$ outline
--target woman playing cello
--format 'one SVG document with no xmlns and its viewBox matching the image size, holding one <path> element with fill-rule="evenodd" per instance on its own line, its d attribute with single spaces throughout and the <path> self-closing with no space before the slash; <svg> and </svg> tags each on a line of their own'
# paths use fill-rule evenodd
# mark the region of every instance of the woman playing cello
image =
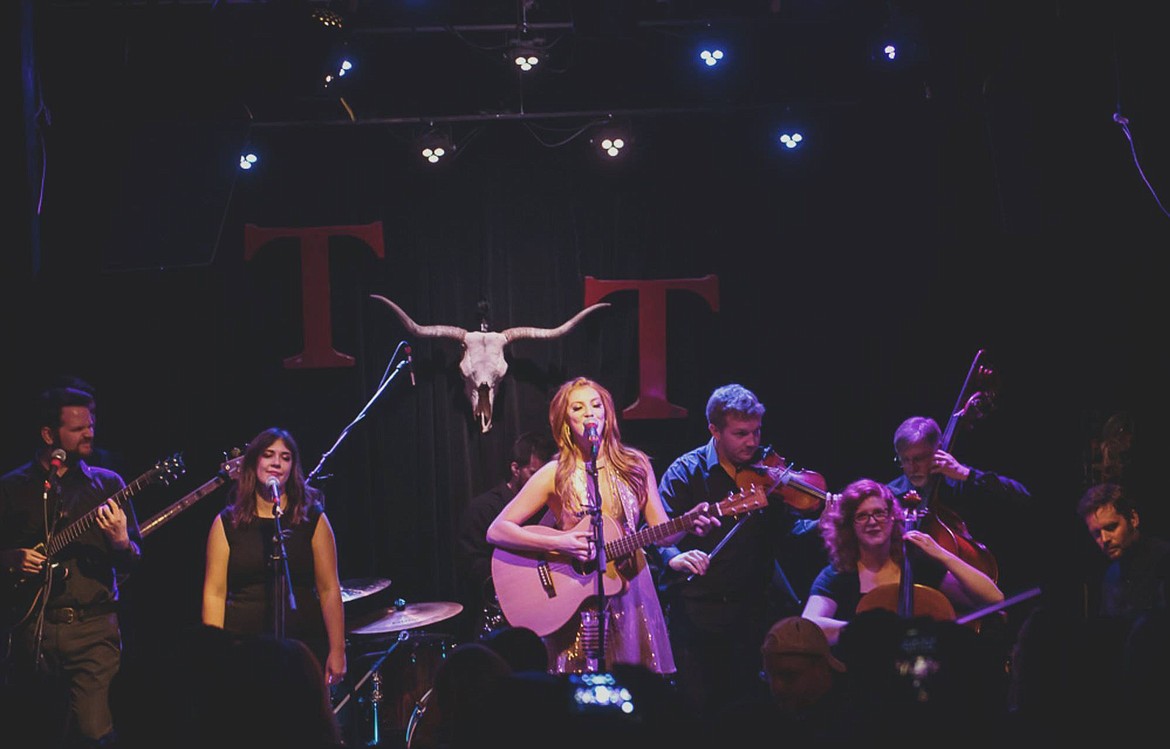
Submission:
<svg viewBox="0 0 1170 749">
<path fill-rule="evenodd" d="M 929 534 L 915 530 L 903 530 L 901 509 L 889 488 L 880 482 L 862 478 L 851 483 L 827 505 L 818 523 L 830 560 L 813 583 L 802 615 L 820 625 L 832 643 L 836 644 L 841 630 L 852 619 L 865 594 L 897 588 L 902 576 L 904 553 L 909 553 L 915 592 L 913 616 L 924 615 L 939 619 L 953 619 L 956 611 L 967 611 L 1001 602 L 1005 595 L 987 574 L 941 546 Z"/>
</svg>

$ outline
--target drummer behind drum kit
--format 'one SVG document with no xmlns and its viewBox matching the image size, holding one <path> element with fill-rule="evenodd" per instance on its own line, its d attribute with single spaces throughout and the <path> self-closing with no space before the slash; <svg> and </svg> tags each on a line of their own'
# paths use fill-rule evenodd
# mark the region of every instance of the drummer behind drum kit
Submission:
<svg viewBox="0 0 1170 749">
<path fill-rule="evenodd" d="M 451 635 L 421 631 L 430 626 L 457 616 L 464 608 L 460 603 L 442 602 L 408 603 L 399 597 L 388 606 L 380 606 L 379 594 L 389 588 L 391 580 L 377 578 L 342 581 L 342 597 L 346 612 L 348 643 L 359 652 L 349 658 L 353 664 L 369 665 L 363 676 L 349 687 L 348 692 L 334 701 L 334 713 L 338 715 L 352 698 L 365 709 L 353 709 L 348 719 L 339 721 L 357 735 L 347 742 L 351 745 L 380 746 L 403 746 L 407 732 L 429 694 L 437 668 L 455 642 Z M 363 689 L 369 681 L 370 689 Z"/>
</svg>

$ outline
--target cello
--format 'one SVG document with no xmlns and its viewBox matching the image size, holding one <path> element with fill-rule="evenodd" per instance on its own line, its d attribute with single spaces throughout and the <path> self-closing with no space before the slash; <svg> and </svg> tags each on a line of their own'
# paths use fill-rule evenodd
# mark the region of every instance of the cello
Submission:
<svg viewBox="0 0 1170 749">
<path fill-rule="evenodd" d="M 939 484 L 944 480 L 940 474 L 932 474 L 919 508 L 919 529 L 932 536 L 938 544 L 988 575 L 993 581 L 998 582 L 998 564 L 991 552 L 971 535 L 964 521 L 958 514 L 935 499 Z M 994 408 L 998 385 L 996 372 L 982 363 L 984 349 L 979 349 L 974 358 L 957 401 L 937 449 L 951 452 L 955 432 L 959 426 L 971 427 L 977 421 L 982 419 Z M 908 493 L 900 500 L 914 504 L 913 491 Z"/>
<path fill-rule="evenodd" d="M 897 500 L 903 511 L 903 530 L 918 530 L 928 534 L 942 547 L 988 575 L 994 581 L 998 581 L 998 565 L 991 552 L 971 535 L 965 523 L 959 515 L 935 499 L 938 485 L 944 478 L 939 474 L 932 474 L 925 488 L 924 497 L 912 489 Z M 940 591 L 913 582 L 908 551 L 904 547 L 900 583 L 880 586 L 866 593 L 857 606 L 857 612 L 876 608 L 895 610 L 902 617 L 924 615 L 939 620 L 953 620 L 957 617 L 950 602 Z M 937 448 L 949 452 L 957 428 L 961 425 L 969 426 L 976 420 L 983 418 L 993 408 L 998 383 L 994 371 L 981 362 L 985 351 L 981 348 L 976 354 Z M 980 624 L 976 620 L 973 625 L 977 630 Z"/>
</svg>

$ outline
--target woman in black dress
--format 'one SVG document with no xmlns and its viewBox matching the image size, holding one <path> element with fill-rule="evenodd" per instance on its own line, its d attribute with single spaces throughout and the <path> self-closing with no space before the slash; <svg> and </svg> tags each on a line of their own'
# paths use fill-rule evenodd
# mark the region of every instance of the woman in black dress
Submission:
<svg viewBox="0 0 1170 749">
<path fill-rule="evenodd" d="M 305 641 L 321 663 L 327 686 L 341 682 L 346 673 L 345 630 L 335 539 L 319 490 L 306 484 L 297 445 L 289 431 L 274 427 L 265 429 L 250 441 L 227 507 L 216 516 L 208 536 L 202 608 L 202 622 L 237 634 L 277 634 L 277 605 L 283 606 L 283 636 Z M 274 590 L 279 577 L 272 563 L 276 524 L 274 509 L 280 507 L 280 522 L 287 559 L 288 581 L 297 606 L 293 610 L 285 596 L 278 602 Z"/>
</svg>

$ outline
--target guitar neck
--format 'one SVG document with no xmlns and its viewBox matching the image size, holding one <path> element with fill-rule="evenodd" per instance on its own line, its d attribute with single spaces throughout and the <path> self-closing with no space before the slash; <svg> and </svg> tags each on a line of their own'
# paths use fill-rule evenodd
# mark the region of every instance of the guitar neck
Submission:
<svg viewBox="0 0 1170 749">
<path fill-rule="evenodd" d="M 607 542 L 604 547 L 606 559 L 613 559 L 628 555 L 641 548 L 658 542 L 666 538 L 688 530 L 691 522 L 684 514 L 663 523 L 647 527 L 628 535 Z M 732 517 L 767 506 L 767 500 L 760 488 L 754 486 L 749 489 L 745 489 L 708 508 L 707 514 L 714 517 Z"/>
<path fill-rule="evenodd" d="M 139 525 L 140 536 L 144 538 L 201 499 L 228 481 L 226 476 L 220 475 L 209 481 Z"/>
<path fill-rule="evenodd" d="M 684 516 L 680 516 L 661 524 L 644 528 L 634 533 L 606 543 L 605 547 L 606 559 L 614 559 L 628 555 L 639 549 L 686 530 L 689 526 L 690 521 Z"/>
<path fill-rule="evenodd" d="M 97 522 L 98 513 L 105 501 L 101 503 L 54 535 L 46 546 L 46 556 L 51 558 L 63 548 L 77 539 Z M 125 507 L 124 502 L 150 482 L 153 474 L 146 474 L 131 482 L 110 497 L 106 501 L 112 499 L 121 507 Z"/>
</svg>

